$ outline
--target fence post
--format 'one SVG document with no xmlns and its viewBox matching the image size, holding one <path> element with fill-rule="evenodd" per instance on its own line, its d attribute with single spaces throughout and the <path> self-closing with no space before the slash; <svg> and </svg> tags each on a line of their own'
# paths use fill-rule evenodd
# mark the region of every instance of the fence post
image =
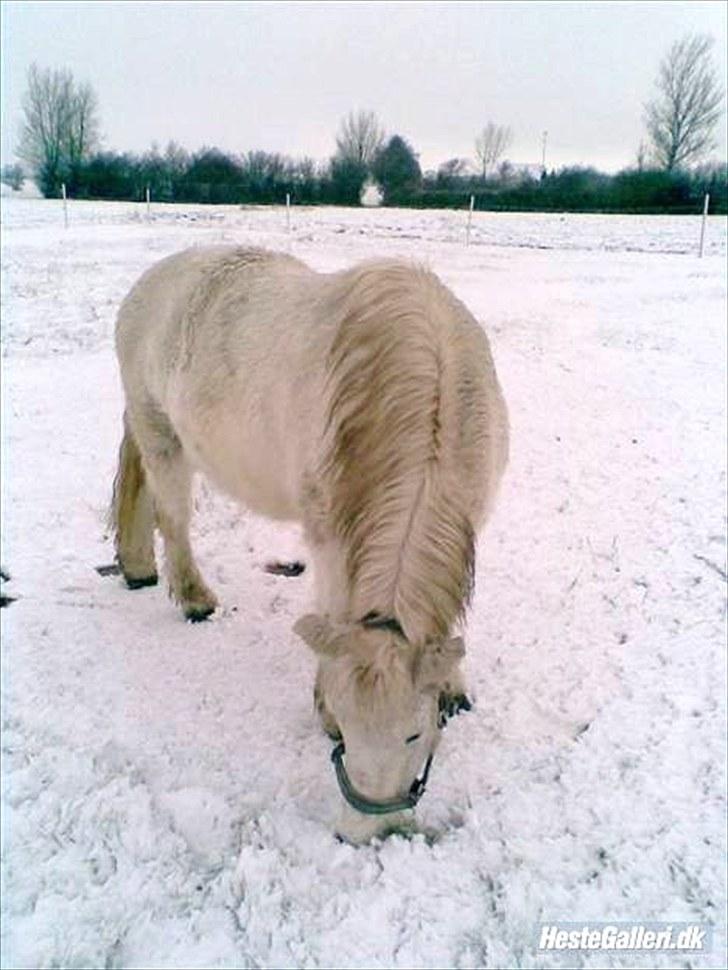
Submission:
<svg viewBox="0 0 728 970">
<path fill-rule="evenodd" d="M 287 228 L 287 232 L 290 233 L 291 227 L 291 214 L 290 193 L 286 193 L 286 212 Z"/>
<path fill-rule="evenodd" d="M 151 197 L 150 188 L 149 184 L 146 188 L 146 215 L 148 220 L 150 217 L 150 201 Z"/>
<path fill-rule="evenodd" d="M 473 211 L 474 209 L 474 195 L 471 195 L 470 202 L 468 218 L 466 236 L 466 246 L 469 246 Z"/>
<path fill-rule="evenodd" d="M 66 184 L 62 182 L 61 190 L 62 189 L 63 206 L 64 212 L 64 227 L 68 229 L 68 218 L 67 195 Z"/>
<path fill-rule="evenodd" d="M 706 193 L 704 200 L 703 214 L 702 218 L 699 253 L 699 258 L 703 257 L 704 242 L 706 223 L 709 205 L 710 196 Z"/>
</svg>

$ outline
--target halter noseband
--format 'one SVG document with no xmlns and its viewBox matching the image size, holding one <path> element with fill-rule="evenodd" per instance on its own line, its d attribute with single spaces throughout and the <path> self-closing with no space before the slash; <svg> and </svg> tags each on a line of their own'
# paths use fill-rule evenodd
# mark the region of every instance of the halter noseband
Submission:
<svg viewBox="0 0 728 970">
<path fill-rule="evenodd" d="M 341 792 L 346 801 L 355 809 L 363 814 L 374 815 L 381 815 L 413 809 L 424 793 L 433 757 L 432 753 L 428 756 L 422 776 L 414 780 L 407 795 L 403 798 L 397 798 L 381 801 L 370 800 L 361 794 L 355 789 L 350 780 L 343 761 L 346 746 L 341 742 L 332 751 L 331 758 L 334 764 L 337 778 Z"/>
</svg>

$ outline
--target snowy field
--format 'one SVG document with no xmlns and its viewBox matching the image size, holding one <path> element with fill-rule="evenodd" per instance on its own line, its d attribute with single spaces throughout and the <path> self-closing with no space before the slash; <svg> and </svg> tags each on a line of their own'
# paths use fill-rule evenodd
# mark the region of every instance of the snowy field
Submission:
<svg viewBox="0 0 728 970">
<path fill-rule="evenodd" d="M 10 968 L 725 967 L 726 351 L 726 221 L 709 219 L 705 258 L 698 260 L 699 218 L 475 214 L 468 248 L 464 212 L 294 210 L 289 233 L 284 210 L 153 206 L 73 203 L 65 229 L 61 203 L 2 199 L 2 533 L 3 594 L 16 598 L 3 612 L 2 966 Z M 449 724 L 417 815 L 422 834 L 354 849 L 331 837 L 338 798 L 329 747 L 312 712 L 313 655 L 291 634 L 292 623 L 308 606 L 312 577 L 289 579 L 265 573 L 267 560 L 304 556 L 297 531 L 261 521 L 199 483 L 193 541 L 203 570 L 223 606 L 208 624 L 186 625 L 161 586 L 132 593 L 94 568 L 113 559 L 104 524 L 120 434 L 122 400 L 113 349 L 115 309 L 133 281 L 153 262 L 183 247 L 222 242 L 257 244 L 290 251 L 324 272 L 379 254 L 423 260 L 465 301 L 489 333 L 512 421 L 512 457 L 495 514 L 480 544 L 476 594 L 467 629 L 467 669 L 476 708 Z M 538 952 L 538 924 L 557 920 L 711 924 L 713 947 L 708 954 Z"/>
</svg>

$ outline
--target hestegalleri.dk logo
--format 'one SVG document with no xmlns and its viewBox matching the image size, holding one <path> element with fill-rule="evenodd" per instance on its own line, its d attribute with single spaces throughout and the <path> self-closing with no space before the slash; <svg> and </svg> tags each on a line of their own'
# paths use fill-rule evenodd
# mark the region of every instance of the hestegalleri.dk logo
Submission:
<svg viewBox="0 0 728 970">
<path fill-rule="evenodd" d="M 690 952 L 707 952 L 712 948 L 712 927 L 707 924 L 667 923 L 620 923 L 598 922 L 584 923 L 566 922 L 544 923 L 540 924 L 538 932 L 538 949 L 542 951 L 591 950 L 648 951 L 664 950 Z"/>
</svg>

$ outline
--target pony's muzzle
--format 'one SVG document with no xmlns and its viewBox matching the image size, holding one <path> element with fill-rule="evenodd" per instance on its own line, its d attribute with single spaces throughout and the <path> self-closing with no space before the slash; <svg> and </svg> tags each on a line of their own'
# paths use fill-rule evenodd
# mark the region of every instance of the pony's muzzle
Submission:
<svg viewBox="0 0 728 970">
<path fill-rule="evenodd" d="M 383 839 L 391 835 L 412 835 L 415 829 L 414 810 L 408 810 L 380 816 L 364 815 L 344 803 L 342 807 L 334 829 L 336 838 L 345 843 L 355 846 L 361 846 L 376 838 Z"/>
</svg>

